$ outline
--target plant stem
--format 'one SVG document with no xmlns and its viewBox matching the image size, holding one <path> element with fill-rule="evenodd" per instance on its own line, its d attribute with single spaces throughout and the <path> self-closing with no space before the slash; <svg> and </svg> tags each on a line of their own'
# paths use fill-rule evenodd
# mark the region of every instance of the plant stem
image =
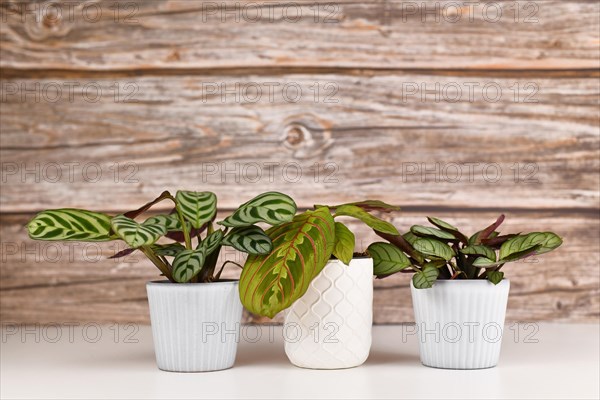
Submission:
<svg viewBox="0 0 600 400">
<path fill-rule="evenodd" d="M 180 208 L 179 204 L 175 198 L 171 195 L 169 195 L 169 197 L 173 202 L 175 204 L 175 208 L 178 215 L 179 220 L 182 227 L 182 231 L 183 231 L 186 248 L 189 250 L 192 250 L 191 240 L 190 237 L 190 233 L 187 228 L 187 225 L 184 218 Z"/>
<path fill-rule="evenodd" d="M 140 249 L 146 256 L 162 273 L 169 281 L 174 282 L 170 271 L 168 267 L 154 252 L 149 246 L 141 246 Z"/>
</svg>

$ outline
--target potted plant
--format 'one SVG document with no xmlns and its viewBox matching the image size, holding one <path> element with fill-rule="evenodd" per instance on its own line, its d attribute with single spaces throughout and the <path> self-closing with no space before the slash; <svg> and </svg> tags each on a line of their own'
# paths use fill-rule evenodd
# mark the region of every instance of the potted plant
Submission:
<svg viewBox="0 0 600 400">
<path fill-rule="evenodd" d="M 148 282 L 147 289 L 157 365 L 162 370 L 184 372 L 212 371 L 230 368 L 235 360 L 242 310 L 238 294 L 238 281 L 220 279 L 225 262 L 217 273 L 217 262 L 222 246 L 229 246 L 252 255 L 267 254 L 272 250 L 271 240 L 256 223 L 266 223 L 274 226 L 291 220 L 296 212 L 296 204 L 289 196 L 275 192 L 264 193 L 243 204 L 232 215 L 217 223 L 224 228 L 218 229 L 213 225 L 217 210 L 217 198 L 213 192 L 178 191 L 175 196 L 165 191 L 158 198 L 136 210 L 114 216 L 102 213 L 76 209 L 46 210 L 36 215 L 28 224 L 29 236 L 35 240 L 98 241 L 122 240 L 130 247 L 114 256 L 119 257 L 140 250 L 160 271 L 166 280 Z M 175 204 L 171 213 L 152 216 L 141 223 L 133 220 L 157 203 L 167 199 Z M 157 243 L 161 237 L 172 240 L 168 243 Z"/>
<path fill-rule="evenodd" d="M 502 214 L 493 224 L 469 237 L 447 222 L 431 217 L 427 218 L 433 227 L 414 225 L 403 235 L 394 235 L 376 230 L 377 234 L 390 243 L 378 242 L 371 244 L 367 250 L 374 260 L 374 273 L 379 279 L 401 271 L 412 273 L 411 290 L 416 323 L 419 334 L 419 344 L 422 363 L 427 366 L 454 369 L 476 369 L 494 367 L 498 362 L 510 283 L 501 270 L 504 264 L 552 251 L 562 244 L 562 239 L 552 232 L 539 232 L 502 235 L 496 230 L 505 218 Z"/>
<path fill-rule="evenodd" d="M 370 214 L 372 210 L 390 211 L 398 208 L 378 201 L 369 200 L 357 203 L 349 203 L 331 207 L 320 206 L 295 216 L 292 221 L 266 231 L 273 243 L 273 252 L 266 254 L 249 256 L 244 266 L 240 280 L 240 296 L 243 304 L 251 312 L 271 318 L 280 311 L 289 308 L 284 322 L 285 351 L 291 362 L 299 367 L 322 369 L 331 369 L 355 367 L 362 364 L 368 356 L 371 344 L 373 281 L 373 261 L 364 253 L 354 253 L 355 236 L 342 222 L 334 221 L 336 217 L 347 216 L 357 218 L 373 228 L 388 234 L 398 234 L 397 230 L 390 224 Z"/>
</svg>

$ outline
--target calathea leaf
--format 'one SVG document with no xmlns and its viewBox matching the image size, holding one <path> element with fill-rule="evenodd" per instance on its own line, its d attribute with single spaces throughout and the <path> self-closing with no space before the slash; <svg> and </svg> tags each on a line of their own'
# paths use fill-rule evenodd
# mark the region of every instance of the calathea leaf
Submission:
<svg viewBox="0 0 600 400">
<path fill-rule="evenodd" d="M 415 241 L 418 238 L 409 232 L 403 236 L 404 235 L 393 235 L 385 233 L 375 230 L 376 234 L 389 242 L 397 247 L 404 252 L 409 256 L 415 260 L 417 264 L 421 265 L 424 261 L 423 256 L 413 248 L 412 243 L 408 241 L 409 236 L 415 237 Z"/>
<path fill-rule="evenodd" d="M 506 234 L 508 235 L 494 236 L 492 238 L 492 235 L 486 239 L 481 240 L 481 244 L 491 247 L 495 249 L 499 249 L 502 244 L 508 240 L 516 236 L 518 236 L 518 234 Z"/>
<path fill-rule="evenodd" d="M 297 209 L 296 205 L 292 198 L 282 193 L 276 192 L 266 192 L 254 198 L 240 206 L 233 214 L 218 224 L 229 227 L 238 227 L 249 226 L 259 222 L 264 222 L 274 226 L 286 222 L 291 221 L 295 214 Z"/>
<path fill-rule="evenodd" d="M 494 250 L 484 245 L 469 245 L 460 250 L 461 253 L 468 255 L 477 255 L 482 256 L 492 261 L 496 261 L 496 254 Z"/>
<path fill-rule="evenodd" d="M 217 208 L 217 199 L 215 194 L 211 192 L 178 191 L 176 194 L 176 199 L 180 209 L 185 219 L 190 222 L 194 228 L 199 229 L 206 223 L 213 220 L 216 214 Z"/>
<path fill-rule="evenodd" d="M 259 227 L 255 225 L 251 225 L 247 227 L 239 227 L 235 228 L 225 236 L 221 244 L 230 246 L 240 251 L 255 255 L 268 254 L 272 249 L 272 242 L 268 235 Z"/>
<path fill-rule="evenodd" d="M 536 250 L 536 254 L 542 254 L 553 250 L 562 244 L 562 240 L 556 234 L 549 232 L 535 232 L 524 235 L 519 235 L 510 239 L 503 243 L 500 249 L 499 258 L 505 260 L 509 259 L 514 262 L 514 253 L 523 253 L 537 246 Z"/>
<path fill-rule="evenodd" d="M 200 272 L 204 264 L 205 256 L 202 249 L 198 249 L 194 250 L 184 250 L 178 253 L 172 263 L 173 271 L 172 270 L 173 278 L 176 282 L 183 283 L 188 282 Z"/>
<path fill-rule="evenodd" d="M 428 221 L 437 227 L 441 230 L 447 232 L 451 234 L 465 244 L 468 243 L 468 238 L 462 233 L 454 226 L 440 219 L 433 217 L 427 217 Z"/>
<path fill-rule="evenodd" d="M 487 280 L 496 285 L 502 281 L 504 276 L 504 273 L 500 271 L 488 271 L 487 274 Z"/>
<path fill-rule="evenodd" d="M 186 249 L 182 244 L 178 243 L 172 243 L 168 244 L 155 244 L 150 247 L 156 255 L 163 256 L 174 257 L 182 251 Z"/>
<path fill-rule="evenodd" d="M 47 210 L 39 213 L 27 224 L 27 227 L 30 238 L 37 240 L 62 241 L 86 241 L 90 242 L 109 241 L 117 238 L 111 235 L 110 216 L 100 213 L 77 209 L 66 209 Z"/>
<path fill-rule="evenodd" d="M 321 271 L 331 256 L 335 237 L 334 221 L 328 208 L 324 207 L 311 211 L 307 211 L 294 217 L 292 221 L 270 228 L 267 232 L 273 243 L 273 251 L 266 255 L 249 255 L 241 274 L 239 286 L 241 302 L 252 313 L 267 316 L 271 318 L 280 311 L 288 307 L 306 292 L 310 283 Z"/>
<path fill-rule="evenodd" d="M 499 266 L 505 263 L 507 261 L 500 260 L 496 261 L 488 258 L 486 257 L 478 257 L 472 264 L 473 267 L 484 268 L 491 268 Z"/>
<path fill-rule="evenodd" d="M 482 231 L 479 231 L 474 234 L 469 238 L 468 243 L 469 245 L 476 244 L 481 244 L 484 242 L 480 239 L 480 235 L 483 233 L 483 229 Z M 495 231 L 495 232 L 490 233 L 487 239 L 484 240 L 487 240 L 498 237 L 500 233 Z"/>
<path fill-rule="evenodd" d="M 418 225 L 413 225 L 410 230 L 415 236 L 422 237 L 429 237 L 438 239 L 446 241 L 452 241 L 457 240 L 453 234 L 437 229 L 429 227 Z"/>
<path fill-rule="evenodd" d="M 434 239 L 428 238 L 419 238 L 414 242 L 413 247 L 418 251 L 424 255 L 430 257 L 435 257 L 443 259 L 449 261 L 455 254 L 451 247 L 444 243 Z"/>
<path fill-rule="evenodd" d="M 401 207 L 397 206 L 391 205 L 379 200 L 364 200 L 362 201 L 349 203 L 333 206 L 315 205 L 314 208 L 327 207 L 331 209 L 336 209 L 343 206 L 350 205 L 357 206 L 361 208 L 365 211 L 379 211 L 384 212 L 399 211 Z"/>
<path fill-rule="evenodd" d="M 202 241 L 198 244 L 197 249 L 202 249 L 205 256 L 209 255 L 218 248 L 221 244 L 223 239 L 224 233 L 222 230 L 216 230 L 210 234 Z"/>
<path fill-rule="evenodd" d="M 501 225 L 505 218 L 504 213 L 497 218 L 495 222 L 483 230 L 477 233 L 470 238 L 469 244 L 480 244 L 482 239 L 486 239 L 490 237 L 494 237 L 492 235 L 499 226 Z"/>
<path fill-rule="evenodd" d="M 333 251 L 333 255 L 340 260 L 345 264 L 348 265 L 352 259 L 354 251 L 355 243 L 355 237 L 353 233 L 343 224 L 339 222 L 335 222 L 335 241 Z"/>
<path fill-rule="evenodd" d="M 162 214 L 154 216 L 147 219 L 144 223 L 152 224 L 156 224 L 163 225 L 169 231 L 181 231 L 181 224 L 177 215 L 178 214 Z M 191 224 L 187 223 L 188 230 L 191 228 Z"/>
<path fill-rule="evenodd" d="M 416 235 L 410 231 L 403 235 L 403 237 L 406 241 L 412 245 L 414 245 L 414 242 L 419 239 L 419 236 Z"/>
<path fill-rule="evenodd" d="M 399 233 L 393 225 L 370 214 L 359 207 L 354 205 L 342 205 L 336 209 L 335 216 L 348 216 L 356 218 L 360 220 L 366 224 L 370 227 L 377 231 L 393 235 L 399 235 Z"/>
<path fill-rule="evenodd" d="M 146 223 L 139 224 L 134 220 L 123 215 L 119 215 L 111 218 L 111 226 L 114 232 L 132 248 L 137 248 L 141 246 L 154 244 L 162 235 L 166 234 L 167 230 L 163 225 Z"/>
<path fill-rule="evenodd" d="M 413 275 L 412 280 L 413 285 L 416 289 L 420 289 L 431 288 L 437 279 L 439 272 L 438 268 L 431 266 L 424 266 L 423 269 L 418 271 Z"/>
<path fill-rule="evenodd" d="M 411 263 L 408 257 L 397 247 L 391 244 L 383 242 L 375 242 L 368 246 L 367 253 L 373 258 L 374 274 L 378 277 L 382 277 L 387 276 L 402 270 L 411 266 Z"/>
</svg>

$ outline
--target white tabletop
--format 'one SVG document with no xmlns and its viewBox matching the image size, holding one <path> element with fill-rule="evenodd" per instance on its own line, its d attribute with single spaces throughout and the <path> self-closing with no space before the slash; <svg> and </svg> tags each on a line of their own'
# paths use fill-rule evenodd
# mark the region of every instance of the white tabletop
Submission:
<svg viewBox="0 0 600 400">
<path fill-rule="evenodd" d="M 241 341 L 235 366 L 229 370 L 206 373 L 171 373 L 158 370 L 155 365 L 150 328 L 143 325 L 134 333 L 136 327 L 121 325 L 70 328 L 66 325 L 45 328 L 33 326 L 26 331 L 9 325 L 4 327 L 1 347 L 0 394 L 3 399 L 16 398 L 298 398 L 306 399 L 327 398 L 446 398 L 545 398 L 599 398 L 600 329 L 598 325 L 545 324 L 539 324 L 536 334 L 533 326 L 519 325 L 506 330 L 500 363 L 495 369 L 463 371 L 434 369 L 420 365 L 416 337 L 407 334 L 413 329 L 404 325 L 375 326 L 371 355 L 362 367 L 344 370 L 308 370 L 295 367 L 288 362 L 283 349 L 281 327 L 262 327 L 262 339 L 256 343 Z M 247 330 L 244 336 L 253 338 L 257 330 Z"/>
</svg>

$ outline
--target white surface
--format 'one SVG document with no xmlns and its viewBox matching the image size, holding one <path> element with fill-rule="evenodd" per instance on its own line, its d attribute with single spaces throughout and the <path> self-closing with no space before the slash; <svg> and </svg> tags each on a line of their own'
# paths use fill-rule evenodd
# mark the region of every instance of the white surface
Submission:
<svg viewBox="0 0 600 400">
<path fill-rule="evenodd" d="M 338 260 L 330 260 L 319 274 L 311 283 L 307 292 L 288 309 L 285 321 L 288 339 L 285 343 L 285 352 L 292 363 L 300 367 L 328 369 L 356 367 L 364 363 L 368 356 L 372 340 L 373 280 L 373 260 L 369 258 L 355 258 L 347 266 Z"/>
<path fill-rule="evenodd" d="M 419 329 L 419 341 L 421 362 L 430 367 L 460 369 L 477 369 L 497 366 L 501 349 L 502 328 L 504 325 L 510 282 L 506 279 L 495 285 L 488 280 L 440 280 L 430 289 L 415 289 L 411 280 L 411 292 L 414 308 L 416 324 Z"/>
<path fill-rule="evenodd" d="M 69 330 L 63 326 L 61 341 L 49 343 L 43 339 L 54 339 L 57 328 L 30 328 L 26 337 L 16 334 L 8 335 L 10 327 L 3 329 L 0 366 L 0 395 L 3 399 L 20 398 L 298 398 L 461 398 L 599 398 L 599 326 L 594 324 L 584 325 L 539 324 L 539 330 L 533 337 L 539 343 L 524 343 L 526 336 L 534 331 L 521 324 L 515 331 L 521 333 L 516 341 L 512 330 L 506 330 L 499 366 L 482 370 L 444 370 L 425 367 L 420 364 L 416 337 L 411 334 L 403 344 L 403 333 L 411 332 L 414 326 L 374 326 L 371 354 L 366 363 L 357 368 L 341 370 L 311 370 L 298 368 L 290 364 L 284 353 L 280 327 L 262 327 L 263 339 L 257 343 L 241 342 L 234 369 L 204 373 L 172 373 L 158 370 L 155 363 L 150 328 L 143 325 L 133 337 L 140 343 L 125 343 L 125 334 L 133 332 L 125 326 L 101 327 L 102 339 L 95 343 L 85 343 L 81 328 L 73 331 L 74 343 L 69 343 Z M 242 332 L 246 338 L 252 339 L 257 330 L 245 328 Z M 86 330 L 89 338 L 94 339 L 96 328 L 91 327 Z M 269 344 L 270 331 L 277 340 Z M 121 333 L 116 344 L 114 331 Z M 41 343 L 35 343 L 36 332 Z"/>
<path fill-rule="evenodd" d="M 192 372 L 221 370 L 229 368 L 234 364 L 237 347 L 237 342 L 243 309 L 239 296 L 239 281 L 228 281 L 208 283 L 181 284 L 165 281 L 146 283 L 157 362 L 158 368 L 168 371 Z"/>
</svg>

